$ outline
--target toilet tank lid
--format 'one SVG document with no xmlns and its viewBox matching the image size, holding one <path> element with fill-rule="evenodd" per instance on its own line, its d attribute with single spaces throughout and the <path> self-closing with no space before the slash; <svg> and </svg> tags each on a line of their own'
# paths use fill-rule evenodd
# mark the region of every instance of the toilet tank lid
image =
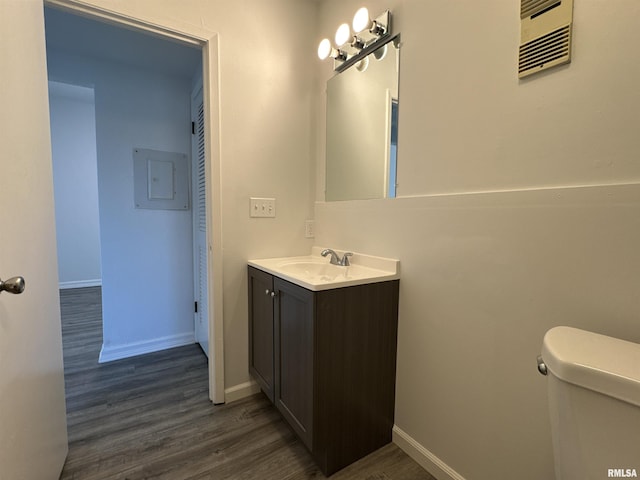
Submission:
<svg viewBox="0 0 640 480">
<path fill-rule="evenodd" d="M 640 344 L 627 341 L 570 327 L 554 327 L 545 334 L 542 351 L 542 358 L 548 369 L 553 375 L 564 381 L 640 406 Z"/>
</svg>

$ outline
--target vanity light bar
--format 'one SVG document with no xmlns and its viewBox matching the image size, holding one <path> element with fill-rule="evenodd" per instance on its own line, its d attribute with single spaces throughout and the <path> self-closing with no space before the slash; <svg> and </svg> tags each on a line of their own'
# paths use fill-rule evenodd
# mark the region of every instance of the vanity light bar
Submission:
<svg viewBox="0 0 640 480">
<path fill-rule="evenodd" d="M 340 72 L 364 58 L 391 36 L 391 12 L 387 10 L 374 19 L 371 19 L 367 7 L 361 7 L 354 16 L 351 27 L 346 23 L 341 24 L 337 29 L 333 45 L 328 38 L 323 39 L 318 46 L 318 56 L 322 61 L 331 57 L 334 61 L 334 70 Z"/>
</svg>

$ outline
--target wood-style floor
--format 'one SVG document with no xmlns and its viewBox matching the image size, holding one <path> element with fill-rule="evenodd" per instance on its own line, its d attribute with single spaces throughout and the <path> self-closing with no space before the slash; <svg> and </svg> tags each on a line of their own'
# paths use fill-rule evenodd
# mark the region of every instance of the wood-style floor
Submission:
<svg viewBox="0 0 640 480">
<path fill-rule="evenodd" d="M 324 478 L 309 454 L 264 395 L 260 394 L 223 406 L 215 406 L 209 401 L 206 358 L 197 344 L 104 364 L 97 364 L 102 340 L 100 287 L 61 291 L 69 450 L 61 479 L 91 480 L 106 479 L 147 479 L 284 480 Z M 435 480 L 397 447 L 391 444 L 330 477 L 336 480 Z"/>
</svg>

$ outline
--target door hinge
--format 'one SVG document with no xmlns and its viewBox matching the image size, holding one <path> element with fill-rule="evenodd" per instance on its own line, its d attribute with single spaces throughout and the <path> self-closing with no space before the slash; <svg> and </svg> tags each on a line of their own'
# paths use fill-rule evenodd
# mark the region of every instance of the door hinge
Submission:
<svg viewBox="0 0 640 480">
<path fill-rule="evenodd" d="M 195 313 L 198 313 L 198 302 L 196 301 L 194 302 L 195 306 Z"/>
<path fill-rule="evenodd" d="M 191 122 L 191 131 L 192 135 L 195 135 L 196 131 L 195 130 L 195 122 Z"/>
</svg>

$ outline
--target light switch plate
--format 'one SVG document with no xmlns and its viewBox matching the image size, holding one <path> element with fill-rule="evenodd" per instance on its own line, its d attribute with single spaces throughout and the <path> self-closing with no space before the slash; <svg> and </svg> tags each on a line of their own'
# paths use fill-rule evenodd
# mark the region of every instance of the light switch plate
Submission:
<svg viewBox="0 0 640 480">
<path fill-rule="evenodd" d="M 250 217 L 263 218 L 272 218 L 276 216 L 275 198 L 260 198 L 250 197 Z"/>
</svg>

